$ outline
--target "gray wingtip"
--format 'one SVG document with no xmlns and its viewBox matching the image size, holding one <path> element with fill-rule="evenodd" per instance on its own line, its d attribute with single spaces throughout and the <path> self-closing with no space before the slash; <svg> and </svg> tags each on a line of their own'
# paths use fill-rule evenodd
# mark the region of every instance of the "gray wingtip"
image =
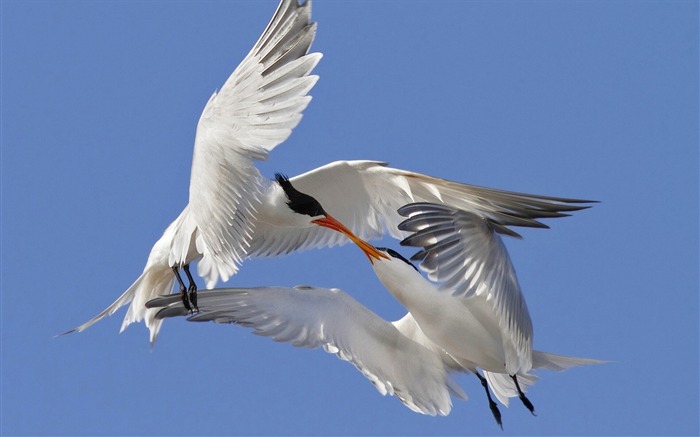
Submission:
<svg viewBox="0 0 700 437">
<path fill-rule="evenodd" d="M 161 295 L 155 298 L 150 300 L 145 304 L 146 308 L 162 308 L 182 300 L 180 294 L 164 294 L 166 295 Z"/>
<path fill-rule="evenodd" d="M 433 203 L 425 202 L 417 202 L 413 203 L 409 203 L 401 207 L 396 211 L 402 216 L 405 217 L 409 217 L 414 214 L 418 213 L 435 212 L 439 211 L 440 212 L 450 213 L 454 212 L 454 209 L 443 205 Z"/>
<path fill-rule="evenodd" d="M 192 313 L 182 305 L 180 306 L 175 305 L 173 306 L 169 306 L 162 309 L 156 313 L 155 318 L 158 319 L 162 319 L 169 318 L 186 316 Z"/>
<path fill-rule="evenodd" d="M 67 331 L 57 334 L 54 335 L 53 338 L 57 338 L 71 333 L 78 332 L 78 328 L 74 328 Z"/>
</svg>

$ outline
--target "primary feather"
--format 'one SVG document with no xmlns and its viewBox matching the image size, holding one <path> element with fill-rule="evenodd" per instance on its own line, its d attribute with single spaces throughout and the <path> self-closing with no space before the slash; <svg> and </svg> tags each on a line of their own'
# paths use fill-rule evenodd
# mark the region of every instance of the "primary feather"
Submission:
<svg viewBox="0 0 700 437">
<path fill-rule="evenodd" d="M 368 378 L 382 395 L 394 395 L 411 410 L 428 415 L 448 415 L 452 406 L 450 394 L 466 399 L 466 394 L 452 379 L 439 352 L 427 348 L 412 338 L 417 334 L 404 323 L 385 321 L 341 290 L 310 287 L 256 287 L 258 288 L 220 289 L 201 292 L 199 298 L 200 313 L 188 317 L 190 321 L 212 321 L 218 323 L 232 323 L 252 328 L 254 333 L 299 347 L 314 348 L 322 347 L 339 358 L 352 363 L 364 376 Z M 164 297 L 149 302 L 148 306 L 159 310 L 156 319 L 185 315 L 186 311 L 181 301 L 175 297 Z"/>
<path fill-rule="evenodd" d="M 349 241 L 344 235 L 297 218 L 288 210 L 283 189 L 276 183 L 262 176 L 254 165 L 289 136 L 311 99 L 308 94 L 319 77 L 310 74 L 323 55 L 308 52 L 315 36 L 316 24 L 311 22 L 311 1 L 282 0 L 268 25 L 251 50 L 219 90 L 212 95 L 202 113 L 197 126 L 190 179 L 189 202 L 154 245 L 142 275 L 118 298 L 100 314 L 69 332 L 83 330 L 127 304 L 131 304 L 121 327 L 144 320 L 150 331 L 150 341 L 154 342 L 162 325 L 143 304 L 153 297 L 171 292 L 173 284 L 172 268 L 198 261 L 198 273 L 205 278 L 207 287 L 212 289 L 219 280 L 227 281 L 248 257 L 282 255 L 293 251 L 344 244 Z M 570 212 L 587 207 L 588 201 L 511 192 L 469 185 L 389 167 L 384 162 L 357 160 L 334 162 L 289 179 L 296 189 L 314 197 L 335 218 L 364 239 L 381 238 L 385 233 L 399 239 L 409 235 L 396 227 L 404 219 L 396 212 L 399 207 L 412 202 L 439 203 L 466 211 L 499 224 L 502 230 L 517 234 L 505 226 L 547 227 L 537 219 L 566 216 Z"/>
</svg>

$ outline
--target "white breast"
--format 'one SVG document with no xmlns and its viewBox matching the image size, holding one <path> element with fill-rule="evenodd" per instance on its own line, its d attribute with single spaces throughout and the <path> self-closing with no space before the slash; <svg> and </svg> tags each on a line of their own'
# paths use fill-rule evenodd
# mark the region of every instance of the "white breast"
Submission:
<svg viewBox="0 0 700 437">
<path fill-rule="evenodd" d="M 478 297 L 468 298 L 456 297 L 445 291 L 440 290 L 409 265 L 398 259 L 376 261 L 373 266 L 378 277 L 382 283 L 413 316 L 420 327 L 427 337 L 448 353 L 465 367 L 479 367 L 485 370 L 500 372 L 505 372 L 505 355 L 502 338 L 498 322 L 485 299 Z"/>
</svg>

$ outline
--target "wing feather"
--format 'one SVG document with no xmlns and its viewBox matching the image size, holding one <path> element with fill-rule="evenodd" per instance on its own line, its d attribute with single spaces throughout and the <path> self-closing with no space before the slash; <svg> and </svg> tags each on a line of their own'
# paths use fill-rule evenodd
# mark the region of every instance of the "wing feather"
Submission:
<svg viewBox="0 0 700 437">
<path fill-rule="evenodd" d="M 322 348 L 351 363 L 372 382 L 380 393 L 395 395 L 409 408 L 419 413 L 447 415 L 451 409 L 450 393 L 466 396 L 451 378 L 440 355 L 407 337 L 392 324 L 382 319 L 341 290 L 309 287 L 261 287 L 246 289 L 222 289 L 198 292 L 199 312 L 187 320 L 237 324 L 253 328 L 255 334 L 271 337 L 275 341 L 288 342 L 297 347 Z M 178 296 L 168 296 L 149 301 L 147 308 L 164 307 L 156 315 L 157 319 L 187 314 Z"/>
<path fill-rule="evenodd" d="M 414 258 L 423 260 L 419 268 L 427 273 L 430 279 L 440 284 L 440 289 L 465 299 L 465 305 L 474 305 L 484 301 L 490 304 L 504 335 L 507 367 L 512 370 L 532 368 L 532 341 L 533 329 L 528 309 L 507 250 L 500 237 L 489 220 L 470 212 L 455 209 L 444 205 L 418 203 L 408 205 L 400 209 L 399 214 L 409 217 L 399 225 L 400 229 L 414 233 L 400 243 L 404 245 L 415 246 L 423 248 Z M 432 216 L 437 216 L 439 224 L 433 227 L 429 225 Z M 453 219 L 451 224 L 445 222 L 446 214 L 451 214 Z M 480 301 L 474 302 L 474 297 L 482 297 Z"/>
<path fill-rule="evenodd" d="M 571 212 L 587 208 L 589 201 L 512 192 L 468 185 L 389 167 L 386 163 L 374 161 L 336 161 L 290 179 L 297 189 L 314 197 L 321 203 L 326 211 L 347 226 L 361 238 L 367 240 L 378 239 L 387 234 L 399 240 L 409 235 L 396 227 L 404 220 L 397 210 L 408 203 L 427 202 L 442 204 L 473 213 L 490 221 L 497 232 L 518 237 L 508 226 L 547 227 L 537 219 L 567 216 Z M 327 247 L 348 242 L 342 235 L 317 227 L 296 230 L 276 228 L 265 223 L 264 219 L 256 227 L 251 245 L 250 253 L 256 256 L 271 256 L 308 248 Z"/>
<path fill-rule="evenodd" d="M 197 226 L 197 247 L 203 257 L 199 267 L 199 274 L 208 278 L 208 286 L 212 286 L 218 278 L 225 280 L 237 271 L 237 267 L 248 253 L 254 225 L 265 181 L 253 165 L 254 161 L 265 159 L 269 151 L 288 138 L 292 130 L 301 120 L 303 111 L 312 99 L 307 95 L 319 77 L 309 75 L 322 57 L 320 53 L 307 54 L 315 36 L 316 24 L 310 23 L 311 1 L 301 5 L 295 0 L 283 0 L 256 44 L 227 80 L 221 89 L 212 96 L 205 107 L 198 123 L 194 149 L 190 187 L 189 210 Z M 184 258 L 170 261 L 185 263 Z"/>
</svg>

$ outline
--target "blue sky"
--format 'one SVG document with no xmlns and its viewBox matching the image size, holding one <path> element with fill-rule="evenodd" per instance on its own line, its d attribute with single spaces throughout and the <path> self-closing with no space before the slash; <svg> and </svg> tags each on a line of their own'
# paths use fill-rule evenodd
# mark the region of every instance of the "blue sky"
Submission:
<svg viewBox="0 0 700 437">
<path fill-rule="evenodd" d="M 54 335 L 83 322 L 112 302 L 140 274 L 152 244 L 186 204 L 194 129 L 203 106 L 248 51 L 275 10 L 275 1 L 86 2 L 2 1 L 2 435 L 426 434 L 563 435 L 698 435 L 698 2 L 507 2 L 316 1 L 313 16 L 319 24 L 314 49 L 325 54 L 316 71 L 321 76 L 300 126 L 261 168 L 267 176 L 279 171 L 293 175 L 337 159 L 384 159 L 394 166 L 459 181 L 524 192 L 595 199 L 601 203 L 570 218 L 547 221 L 551 230 L 524 230 L 524 241 L 507 241 L 535 325 L 535 347 L 550 352 L 611 360 L 610 364 L 555 373 L 545 372 L 530 394 L 539 416 L 533 417 L 516 401 L 503 410 L 504 432 L 496 427 L 477 379 L 466 375 L 458 379 L 471 398 L 456 401 L 451 416 L 433 418 L 412 413 L 395 398 L 382 397 L 353 366 L 319 350 L 302 350 L 255 336 L 240 327 L 168 321 L 153 352 L 142 324 L 118 333 L 124 310 L 81 333 L 54 339 Z M 342 288 L 386 319 L 398 318 L 403 310 L 380 285 L 358 249 L 348 246 L 247 262 L 229 286 L 308 284 Z M 396 242 L 382 242 L 407 254 Z"/>
</svg>

